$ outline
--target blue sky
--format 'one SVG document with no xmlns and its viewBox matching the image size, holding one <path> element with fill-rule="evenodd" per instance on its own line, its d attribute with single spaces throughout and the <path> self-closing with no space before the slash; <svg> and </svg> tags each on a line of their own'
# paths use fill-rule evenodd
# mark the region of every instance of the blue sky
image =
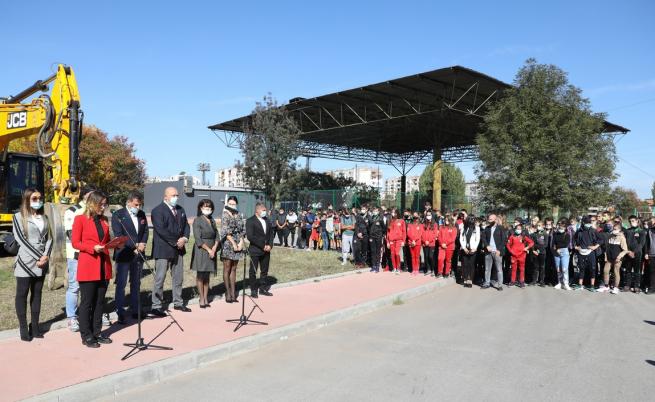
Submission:
<svg viewBox="0 0 655 402">
<path fill-rule="evenodd" d="M 250 113 L 256 101 L 269 92 L 282 103 L 295 96 L 309 97 L 457 64 L 472 68 L 509 83 L 528 56 L 560 66 L 592 102 L 594 110 L 609 112 L 609 120 L 633 130 L 617 142 L 619 185 L 635 189 L 641 197 L 650 197 L 650 188 L 655 179 L 653 125 L 655 113 L 655 2 L 625 1 L 473 2 L 378 1 L 374 2 L 334 1 L 327 2 L 287 1 L 218 2 L 206 1 L 151 1 L 65 2 L 13 2 L 3 5 L 4 61 L 0 69 L 0 95 L 13 94 L 50 73 L 55 63 L 67 63 L 75 68 L 87 124 L 94 124 L 113 135 L 124 135 L 134 142 L 151 176 L 168 176 L 183 170 L 193 172 L 198 162 L 210 162 L 213 168 L 230 166 L 240 155 L 219 142 L 206 126 Z M 322 170 L 350 165 L 346 162 L 314 159 L 311 168 Z M 460 164 L 468 180 L 473 180 L 473 163 Z M 380 165 L 386 177 L 398 175 L 392 167 Z"/>
</svg>

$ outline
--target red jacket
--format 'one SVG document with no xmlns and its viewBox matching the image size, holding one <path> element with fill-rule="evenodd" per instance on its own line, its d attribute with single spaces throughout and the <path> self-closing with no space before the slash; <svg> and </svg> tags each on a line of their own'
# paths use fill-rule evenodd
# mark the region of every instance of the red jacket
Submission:
<svg viewBox="0 0 655 402">
<path fill-rule="evenodd" d="M 512 257 L 525 258 L 527 254 L 525 250 L 526 247 L 531 248 L 535 245 L 533 241 L 529 236 L 518 235 L 511 235 L 508 240 L 507 245 L 507 249 Z"/>
<path fill-rule="evenodd" d="M 401 219 L 393 219 L 390 223 L 388 227 L 388 233 L 387 238 L 389 242 L 395 242 L 397 241 L 404 242 L 406 238 L 406 227 L 405 222 Z"/>
<path fill-rule="evenodd" d="M 101 225 L 105 233 L 104 238 L 100 241 L 94 219 L 83 214 L 76 216 L 73 224 L 71 240 L 73 248 L 79 251 L 77 275 L 77 280 L 81 282 L 87 281 L 110 280 L 112 276 L 112 266 L 108 248 L 104 249 L 100 254 L 95 252 L 94 246 L 107 244 L 110 239 L 109 230 L 106 218 L 101 219 Z M 101 255 L 104 255 L 104 278 L 100 278 Z"/>
<path fill-rule="evenodd" d="M 455 227 L 451 226 L 441 226 L 439 229 L 438 240 L 439 238 L 439 246 L 442 250 L 441 244 L 446 243 L 446 250 L 455 250 L 456 239 L 458 236 L 458 231 Z"/>
<path fill-rule="evenodd" d="M 407 226 L 407 243 L 411 246 L 411 241 L 416 241 L 417 245 L 420 245 L 423 232 L 423 225 L 419 223 L 412 223 Z"/>
<path fill-rule="evenodd" d="M 424 225 L 421 239 L 422 245 L 425 246 L 427 241 L 427 246 L 431 247 L 435 247 L 438 238 L 439 232 L 439 226 L 433 223 L 432 228 L 427 224 Z"/>
</svg>

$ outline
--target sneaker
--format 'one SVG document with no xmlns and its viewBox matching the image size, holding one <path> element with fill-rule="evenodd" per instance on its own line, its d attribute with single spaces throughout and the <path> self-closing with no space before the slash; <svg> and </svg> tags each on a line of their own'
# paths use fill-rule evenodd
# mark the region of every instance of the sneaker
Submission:
<svg viewBox="0 0 655 402">
<path fill-rule="evenodd" d="M 433 271 L 430 275 L 431 277 L 435 277 L 435 273 Z"/>
<path fill-rule="evenodd" d="M 610 290 L 607 286 L 600 286 L 597 290 L 597 291 L 603 293 L 601 292 L 606 292 Z"/>
<path fill-rule="evenodd" d="M 553 287 L 555 288 L 553 289 L 559 290 L 563 289 L 562 288 L 561 284 L 559 283 Z"/>
<path fill-rule="evenodd" d="M 344 261 L 340 264 L 343 266 L 347 265 L 346 264 L 346 261 Z"/>
<path fill-rule="evenodd" d="M 619 292 L 618 288 L 616 287 L 615 287 L 611 289 L 609 293 L 614 294 L 618 294 Z"/>
<path fill-rule="evenodd" d="M 593 293 L 593 292 L 597 292 L 598 291 L 594 288 L 596 287 L 590 286 L 591 287 L 587 288 L 587 290 Z"/>
<path fill-rule="evenodd" d="M 68 320 L 68 327 L 71 332 L 79 332 L 79 323 L 77 319 L 78 318 L 73 317 Z"/>
<path fill-rule="evenodd" d="M 579 285 L 576 285 L 575 289 L 574 287 L 574 290 L 579 291 L 585 290 L 584 289 L 584 287 Z"/>
<path fill-rule="evenodd" d="M 109 318 L 109 314 L 105 313 L 102 317 L 102 326 L 110 326 L 111 324 L 111 322 Z"/>
<path fill-rule="evenodd" d="M 568 291 L 572 290 L 570 286 L 567 284 L 565 285 L 564 286 L 564 290 L 568 290 Z"/>
</svg>

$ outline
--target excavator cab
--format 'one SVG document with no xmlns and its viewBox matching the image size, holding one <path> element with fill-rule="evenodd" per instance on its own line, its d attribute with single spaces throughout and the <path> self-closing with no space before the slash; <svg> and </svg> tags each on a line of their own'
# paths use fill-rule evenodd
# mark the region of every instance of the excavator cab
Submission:
<svg viewBox="0 0 655 402">
<path fill-rule="evenodd" d="M 21 198 L 25 189 L 30 188 L 37 188 L 43 195 L 45 186 L 44 177 L 43 158 L 37 155 L 17 153 L 7 153 L 2 164 L 0 166 L 0 214 L 13 214 L 20 208 Z"/>
</svg>

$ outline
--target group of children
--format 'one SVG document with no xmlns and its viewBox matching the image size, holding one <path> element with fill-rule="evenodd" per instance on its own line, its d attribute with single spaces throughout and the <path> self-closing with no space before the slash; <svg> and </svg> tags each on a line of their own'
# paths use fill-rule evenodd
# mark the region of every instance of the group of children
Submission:
<svg viewBox="0 0 655 402">
<path fill-rule="evenodd" d="M 655 218 L 643 221 L 635 216 L 629 216 L 627 225 L 620 216 L 611 217 L 608 212 L 581 217 L 561 218 L 556 222 L 551 218 L 525 220 L 518 218 L 510 225 L 499 216 L 492 214 L 485 219 L 471 216 L 464 210 L 444 215 L 427 204 L 423 212 L 405 210 L 402 214 L 397 209 L 365 205 L 360 208 L 318 211 L 304 210 L 298 220 L 301 230 L 299 247 L 309 250 L 320 248 L 341 250 L 344 265 L 351 257 L 357 268 L 370 267 L 372 272 L 389 271 L 398 274 L 404 270 L 416 276 L 420 272 L 437 277 L 454 276 L 467 288 L 476 283 L 485 289 L 492 287 L 502 291 L 503 285 L 523 287 L 527 285 L 542 286 L 552 285 L 557 289 L 586 289 L 593 291 L 617 293 L 621 290 L 638 293 L 655 291 Z"/>
</svg>

